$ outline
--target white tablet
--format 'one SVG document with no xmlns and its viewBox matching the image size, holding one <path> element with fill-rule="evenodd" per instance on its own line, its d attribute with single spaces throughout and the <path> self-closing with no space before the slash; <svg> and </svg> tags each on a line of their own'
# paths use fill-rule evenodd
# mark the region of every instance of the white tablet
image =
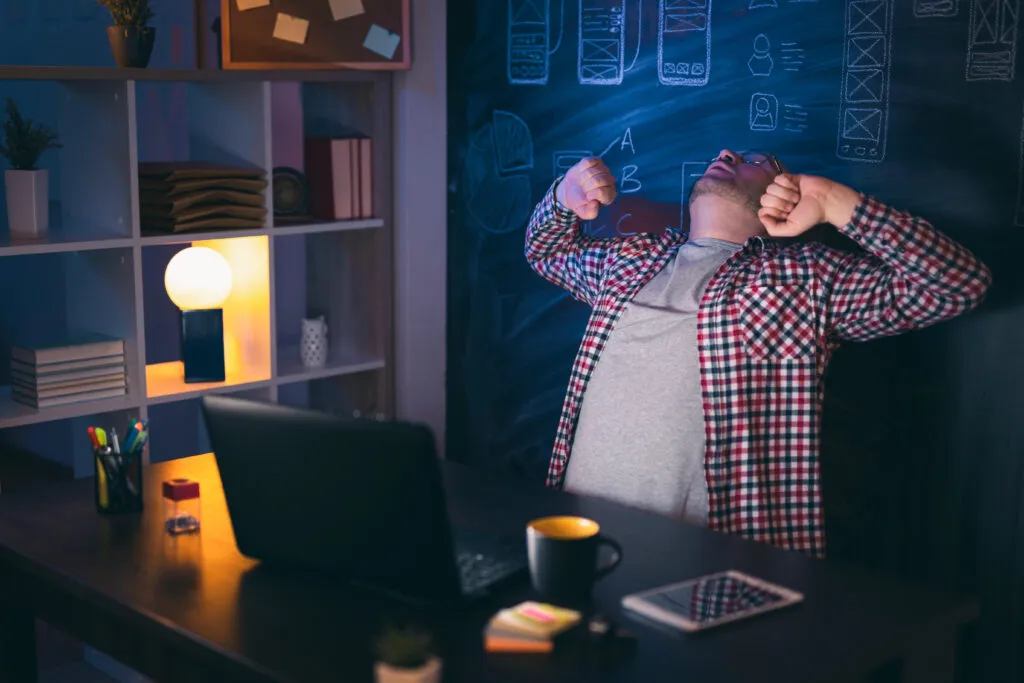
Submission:
<svg viewBox="0 0 1024 683">
<path fill-rule="evenodd" d="M 622 601 L 623 607 L 658 622 L 687 631 L 697 631 L 793 605 L 803 600 L 803 594 L 733 570 L 718 573 L 625 596 Z"/>
</svg>

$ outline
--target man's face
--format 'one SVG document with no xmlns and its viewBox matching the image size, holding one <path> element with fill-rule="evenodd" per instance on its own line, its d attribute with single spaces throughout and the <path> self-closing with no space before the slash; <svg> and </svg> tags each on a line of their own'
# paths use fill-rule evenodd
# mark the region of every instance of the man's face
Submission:
<svg viewBox="0 0 1024 683">
<path fill-rule="evenodd" d="M 754 152 L 738 153 L 724 148 L 693 188 L 690 199 L 691 203 L 700 196 L 713 195 L 747 207 L 756 214 L 760 206 L 760 199 L 778 172 L 777 161 L 771 156 L 762 152 Z"/>
</svg>

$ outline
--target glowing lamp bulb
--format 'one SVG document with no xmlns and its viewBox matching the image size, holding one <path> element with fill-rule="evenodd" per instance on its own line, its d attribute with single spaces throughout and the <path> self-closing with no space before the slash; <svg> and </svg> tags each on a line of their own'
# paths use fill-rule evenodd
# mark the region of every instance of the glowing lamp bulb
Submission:
<svg viewBox="0 0 1024 683">
<path fill-rule="evenodd" d="M 218 252 L 210 248 L 193 246 L 185 249 L 174 255 L 166 267 L 164 279 L 165 288 L 171 301 L 182 311 L 220 308 L 231 292 L 233 282 L 231 268 L 227 260 Z"/>
</svg>

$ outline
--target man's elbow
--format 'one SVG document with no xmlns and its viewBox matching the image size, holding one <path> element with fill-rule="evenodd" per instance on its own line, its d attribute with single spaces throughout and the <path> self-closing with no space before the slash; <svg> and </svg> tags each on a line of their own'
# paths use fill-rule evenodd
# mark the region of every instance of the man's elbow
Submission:
<svg viewBox="0 0 1024 683">
<path fill-rule="evenodd" d="M 963 312 L 970 311 L 980 306 L 985 300 L 993 281 L 993 276 L 989 267 L 982 262 L 978 261 L 974 270 L 974 274 L 965 284 L 964 292 L 965 304 Z"/>
</svg>

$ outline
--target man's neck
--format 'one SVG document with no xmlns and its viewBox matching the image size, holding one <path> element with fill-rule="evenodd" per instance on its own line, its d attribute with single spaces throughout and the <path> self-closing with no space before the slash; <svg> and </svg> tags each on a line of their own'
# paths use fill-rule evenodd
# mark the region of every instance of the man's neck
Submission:
<svg viewBox="0 0 1024 683">
<path fill-rule="evenodd" d="M 711 238 L 743 245 L 750 237 L 766 234 L 764 228 L 757 216 L 747 207 L 713 196 L 696 198 L 689 206 L 689 239 Z"/>
</svg>

